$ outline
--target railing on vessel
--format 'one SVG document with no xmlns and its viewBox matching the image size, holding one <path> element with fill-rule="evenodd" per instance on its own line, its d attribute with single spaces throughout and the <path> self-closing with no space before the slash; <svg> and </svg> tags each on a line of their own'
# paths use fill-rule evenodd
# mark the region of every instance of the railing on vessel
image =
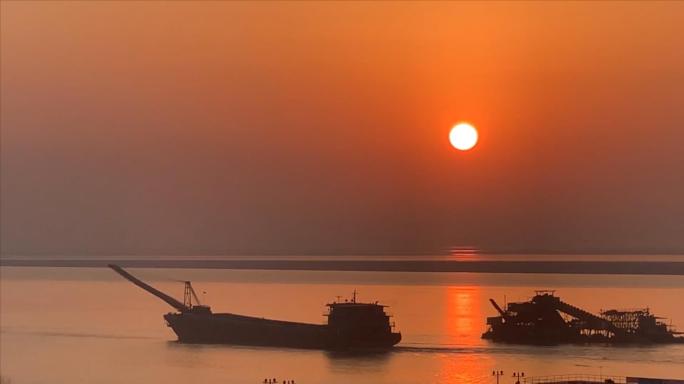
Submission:
<svg viewBox="0 0 684 384">
<path fill-rule="evenodd" d="M 522 379 L 522 384 L 584 384 L 588 383 L 619 384 L 626 384 L 626 377 L 601 375 L 576 374 L 572 375 L 557 375 L 547 376 L 527 377 Z"/>
</svg>

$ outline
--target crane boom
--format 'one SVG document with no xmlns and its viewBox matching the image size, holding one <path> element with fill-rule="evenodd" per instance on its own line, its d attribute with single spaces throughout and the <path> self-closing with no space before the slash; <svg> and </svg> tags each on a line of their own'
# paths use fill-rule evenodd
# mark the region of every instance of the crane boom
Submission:
<svg viewBox="0 0 684 384">
<path fill-rule="evenodd" d="M 493 307 L 499 312 L 502 317 L 506 318 L 508 317 L 506 312 L 495 302 L 495 300 L 490 298 L 489 300 Z"/>
<path fill-rule="evenodd" d="M 139 287 L 158 297 L 176 309 L 181 312 L 186 312 L 190 311 L 190 308 L 174 298 L 162 292 L 140 280 L 135 277 L 129 273 L 119 266 L 112 264 L 108 264 L 108 268 L 109 267 L 116 272 Z"/>
</svg>

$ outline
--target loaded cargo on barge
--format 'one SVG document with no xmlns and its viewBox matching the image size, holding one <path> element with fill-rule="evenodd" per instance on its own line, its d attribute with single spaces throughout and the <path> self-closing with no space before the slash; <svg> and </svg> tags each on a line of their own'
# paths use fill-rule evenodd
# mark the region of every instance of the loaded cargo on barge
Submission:
<svg viewBox="0 0 684 384">
<path fill-rule="evenodd" d="M 390 316 L 383 311 L 386 306 L 375 303 L 361 303 L 356 301 L 356 295 L 349 301 L 328 303 L 327 324 L 315 324 L 276 320 L 226 313 L 213 313 L 210 307 L 201 304 L 190 282 L 185 282 L 184 302 L 181 302 L 138 279 L 117 265 L 109 265 L 109 267 L 134 284 L 158 297 L 178 311 L 164 315 L 167 325 L 177 334 L 179 342 L 192 343 L 252 345 L 336 350 L 341 349 L 383 349 L 392 347 L 401 340 L 401 333 L 393 331 L 393 326 L 390 322 Z"/>
<path fill-rule="evenodd" d="M 487 318 L 488 329 L 481 337 L 497 342 L 528 344 L 591 343 L 631 343 L 635 344 L 676 343 L 684 343 L 683 333 L 676 331 L 646 309 L 626 310 L 611 310 L 601 311 L 599 316 L 564 302 L 556 295 L 554 290 L 535 291 L 535 295 L 530 301 L 509 303 L 504 311 L 493 299 L 489 300 L 501 316 Z"/>
</svg>

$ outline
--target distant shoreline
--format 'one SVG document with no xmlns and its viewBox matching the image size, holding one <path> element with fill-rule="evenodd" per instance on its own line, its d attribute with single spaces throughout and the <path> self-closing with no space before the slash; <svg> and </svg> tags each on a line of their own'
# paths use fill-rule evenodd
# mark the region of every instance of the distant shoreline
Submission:
<svg viewBox="0 0 684 384">
<path fill-rule="evenodd" d="M 462 272 L 485 273 L 534 273 L 557 274 L 600 274 L 623 275 L 684 275 L 684 262 L 647 261 L 479 261 L 433 260 L 264 260 L 189 260 L 111 259 L 81 260 L 40 260 L 0 259 L 0 267 L 55 267 L 96 268 L 105 267 L 110 263 L 131 268 L 175 268 L 198 269 L 269 270 L 347 271 L 404 272 Z"/>
</svg>

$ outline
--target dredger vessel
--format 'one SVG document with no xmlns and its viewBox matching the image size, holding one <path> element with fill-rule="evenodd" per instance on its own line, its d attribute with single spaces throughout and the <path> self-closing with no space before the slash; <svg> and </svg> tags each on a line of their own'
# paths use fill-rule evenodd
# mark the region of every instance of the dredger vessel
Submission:
<svg viewBox="0 0 684 384">
<path fill-rule="evenodd" d="M 659 344 L 684 343 L 684 337 L 671 326 L 662 321 L 661 317 L 654 316 L 648 308 L 625 310 L 605 310 L 596 315 L 561 300 L 553 290 L 538 290 L 530 301 L 509 303 L 504 311 L 493 299 L 489 300 L 501 316 L 487 318 L 488 329 L 481 337 L 497 342 L 528 344 L 593 343 L 628 344 Z"/>
</svg>

